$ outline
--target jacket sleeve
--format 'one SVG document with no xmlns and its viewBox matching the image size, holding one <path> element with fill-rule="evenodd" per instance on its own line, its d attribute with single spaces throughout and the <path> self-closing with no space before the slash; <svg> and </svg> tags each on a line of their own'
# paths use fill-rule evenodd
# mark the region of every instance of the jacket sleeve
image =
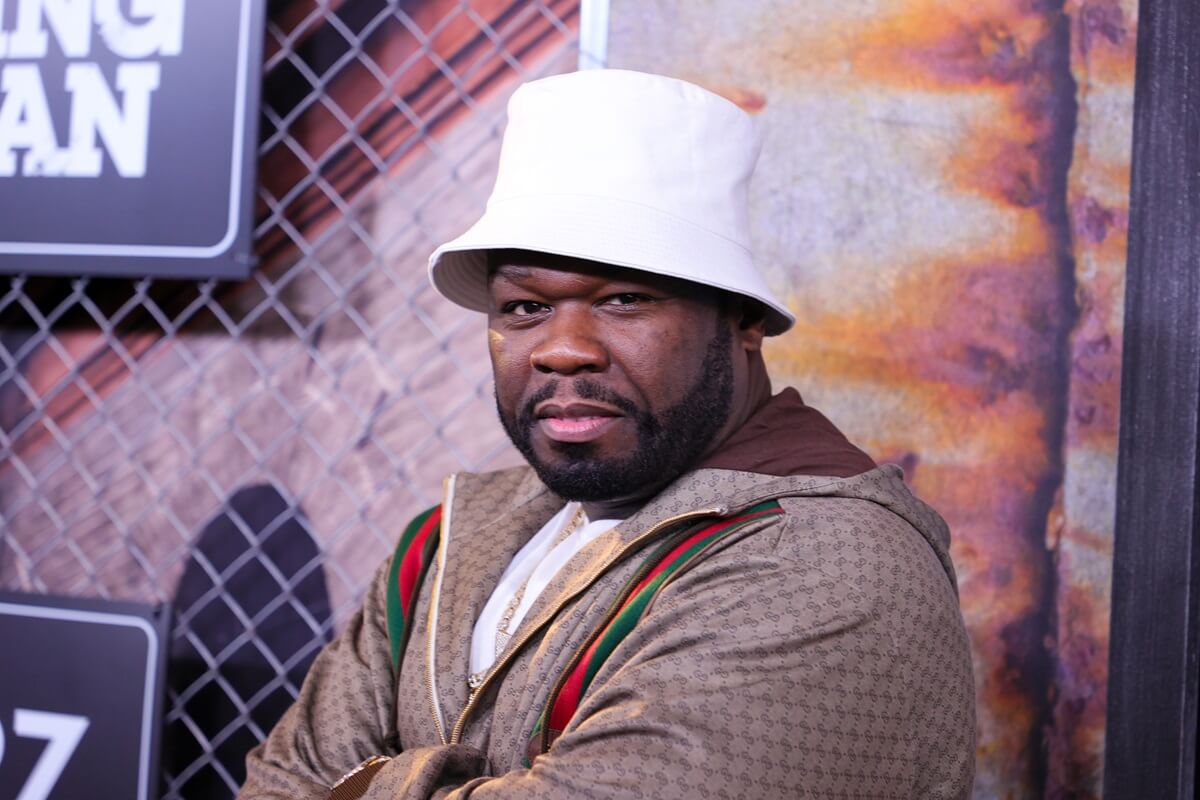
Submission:
<svg viewBox="0 0 1200 800">
<path fill-rule="evenodd" d="M 919 533 L 883 510 L 875 520 L 884 528 L 814 546 L 818 551 L 780 553 L 778 530 L 757 533 L 749 547 L 733 546 L 705 560 L 673 582 L 598 672 L 575 716 L 551 748 L 529 767 L 490 778 L 482 755 L 464 746 L 434 747 L 399 755 L 378 772 L 364 797 L 498 800 L 577 797 L 641 798 L 841 796 L 957 798 L 970 796 L 974 755 L 974 700 L 969 654 L 953 587 Z M 828 519 L 790 517 L 788 538 L 806 536 L 805 526 L 828 524 Z"/>
<path fill-rule="evenodd" d="M 347 765 L 355 765 L 376 754 L 395 752 L 396 735 L 394 719 L 395 694 L 386 619 L 386 583 L 390 559 L 377 571 L 362 605 L 339 636 L 317 656 L 303 683 L 296 701 L 262 743 L 250 751 L 246 760 L 247 778 L 238 797 L 247 800 L 326 800 L 331 787 L 347 770 Z"/>
</svg>

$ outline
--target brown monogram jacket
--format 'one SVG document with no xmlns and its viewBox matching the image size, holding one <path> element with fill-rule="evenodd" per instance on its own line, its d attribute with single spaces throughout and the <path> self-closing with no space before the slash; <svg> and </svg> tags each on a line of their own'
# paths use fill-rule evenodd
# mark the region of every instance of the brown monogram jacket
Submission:
<svg viewBox="0 0 1200 800">
<path fill-rule="evenodd" d="M 381 569 L 360 612 L 316 660 L 292 709 L 248 759 L 244 799 L 324 800 L 342 777 L 373 755 L 390 756 L 342 784 L 339 797 L 394 798 L 958 798 L 970 796 L 973 778 L 975 727 L 972 668 L 948 551 L 949 532 L 938 514 L 911 495 L 894 465 L 846 478 L 807 476 L 780 477 L 723 469 L 703 469 L 684 475 L 643 509 L 576 555 L 539 597 L 488 680 L 473 697 L 467 684 L 469 643 L 475 620 L 513 554 L 562 505 L 527 468 L 453 478 L 444 508 L 442 546 L 422 585 L 399 679 L 394 679 L 385 618 L 386 565 Z M 575 714 L 550 749 L 527 765 L 529 740 L 553 685 L 639 565 L 642 545 L 672 519 L 706 510 L 732 513 L 774 497 L 785 512 L 741 528 L 669 585 L 596 673 Z"/>
</svg>

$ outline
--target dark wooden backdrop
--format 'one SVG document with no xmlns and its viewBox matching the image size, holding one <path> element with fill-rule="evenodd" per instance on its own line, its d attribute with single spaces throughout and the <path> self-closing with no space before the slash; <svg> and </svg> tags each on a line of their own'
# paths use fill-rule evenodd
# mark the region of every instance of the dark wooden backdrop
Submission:
<svg viewBox="0 0 1200 800">
<path fill-rule="evenodd" d="M 1195 0 L 1140 0 L 1134 127 L 1134 148 L 1122 382 L 1105 779 L 1105 798 L 1193 798 L 1195 787 L 1198 661 L 1197 622 L 1200 564 L 1197 551 L 1197 471 L 1200 400 L 1200 3 Z"/>
</svg>

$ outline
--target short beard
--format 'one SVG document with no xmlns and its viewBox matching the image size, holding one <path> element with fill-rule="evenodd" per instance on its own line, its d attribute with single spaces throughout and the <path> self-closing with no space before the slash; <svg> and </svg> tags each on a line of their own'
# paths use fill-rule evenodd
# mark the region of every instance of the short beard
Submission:
<svg viewBox="0 0 1200 800">
<path fill-rule="evenodd" d="M 706 348 L 703 373 L 680 402 L 656 416 L 587 377 L 574 379 L 573 390 L 580 399 L 601 401 L 619 409 L 636 422 L 637 446 L 626 457 L 596 458 L 592 443 L 551 443 L 552 447 L 565 458 L 565 463 L 554 465 L 543 463 L 535 453 L 531 442 L 532 428 L 537 424 L 536 405 L 554 396 L 559 381 L 551 381 L 528 400 L 514 421 L 497 403 L 500 419 L 512 442 L 552 492 L 565 499 L 585 502 L 604 501 L 639 495 L 650 489 L 664 486 L 695 465 L 729 418 L 733 396 L 732 333 L 722 319 L 718 321 L 718 330 Z"/>
</svg>

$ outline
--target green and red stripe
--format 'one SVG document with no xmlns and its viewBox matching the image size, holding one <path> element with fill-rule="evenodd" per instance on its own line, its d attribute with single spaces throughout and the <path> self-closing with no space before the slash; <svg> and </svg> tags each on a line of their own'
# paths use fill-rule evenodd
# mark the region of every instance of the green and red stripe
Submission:
<svg viewBox="0 0 1200 800">
<path fill-rule="evenodd" d="M 769 501 L 750 508 L 736 516 L 720 519 L 666 543 L 648 558 L 646 564 L 651 565 L 625 594 L 625 599 L 574 665 L 556 696 L 549 698 L 549 733 L 553 734 L 562 731 L 576 711 L 584 694 L 600 668 L 622 640 L 628 635 L 642 618 L 659 592 L 690 563 L 720 540 L 755 520 L 784 513 L 777 502 Z M 544 748 L 549 746 L 550 736 L 541 738 Z M 534 733 L 540 733 L 545 717 Z"/>
<path fill-rule="evenodd" d="M 411 521 L 403 533 L 397 546 L 389 572 L 387 588 L 387 624 L 393 667 L 398 671 L 406 642 L 411 629 L 412 616 L 422 581 L 436 550 L 440 537 L 441 505 L 426 510 Z"/>
</svg>

